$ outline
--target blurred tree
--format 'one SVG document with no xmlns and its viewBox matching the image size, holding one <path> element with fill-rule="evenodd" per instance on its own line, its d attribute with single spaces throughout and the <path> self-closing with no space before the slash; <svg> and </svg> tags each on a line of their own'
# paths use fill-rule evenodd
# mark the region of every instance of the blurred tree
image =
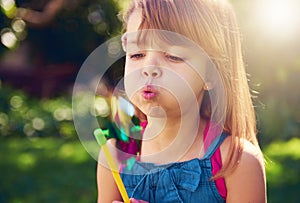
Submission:
<svg viewBox="0 0 300 203">
<path fill-rule="evenodd" d="M 72 85 L 80 66 L 86 58 L 93 50 L 110 37 L 119 34 L 121 27 L 121 23 L 118 18 L 119 8 L 117 1 L 109 0 L 20 0 L 15 2 L 14 0 L 1 0 L 2 11 L 0 14 L 1 45 L 0 46 L 0 78 L 5 83 L 12 80 L 16 87 L 24 89 L 38 96 L 52 96 L 54 92 L 58 92 L 67 89 L 66 82 Z"/>
<path fill-rule="evenodd" d="M 30 43 L 33 58 L 38 58 L 46 63 L 76 62 L 80 64 L 90 52 L 111 35 L 116 33 L 120 30 L 121 24 L 117 17 L 119 9 L 118 4 L 113 1 L 105 0 L 100 1 L 94 0 L 53 0 L 49 1 L 43 0 L 20 0 L 16 2 L 17 8 L 14 16 L 12 20 L 6 17 L 3 13 L 0 18 L 2 22 L 0 29 L 9 28 L 16 34 L 12 24 L 17 18 L 25 21 L 27 32 L 26 36 L 23 40 Z M 2 52 L 4 51 L 2 46 Z"/>
</svg>

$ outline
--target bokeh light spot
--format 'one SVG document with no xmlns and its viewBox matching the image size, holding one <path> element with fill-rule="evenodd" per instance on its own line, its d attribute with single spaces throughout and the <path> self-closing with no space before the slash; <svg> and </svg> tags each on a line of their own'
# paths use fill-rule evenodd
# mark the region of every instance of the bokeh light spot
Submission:
<svg viewBox="0 0 300 203">
<path fill-rule="evenodd" d="M 113 41 L 109 43 L 108 46 L 108 52 L 109 56 L 111 56 L 113 58 L 119 56 L 121 52 L 121 45 L 120 43 L 116 41 Z"/>
<path fill-rule="evenodd" d="M 43 119 L 38 117 L 37 117 L 32 120 L 32 124 L 33 128 L 37 130 L 41 130 L 44 129 L 45 125 L 45 123 Z"/>
<path fill-rule="evenodd" d="M 13 96 L 10 100 L 10 103 L 13 108 L 18 109 L 21 107 L 22 107 L 23 103 L 23 99 L 19 96 L 15 96 L 17 95 Z"/>
<path fill-rule="evenodd" d="M 19 32 L 19 33 L 24 31 L 24 30 L 26 26 L 25 22 L 24 21 L 20 19 L 17 19 L 12 22 L 12 27 L 15 32 Z"/>
<path fill-rule="evenodd" d="M 16 45 L 18 41 L 16 36 L 11 30 L 6 28 L 1 31 L 1 43 L 6 47 L 10 49 L 14 48 Z"/>
<path fill-rule="evenodd" d="M 96 116 L 100 116 L 105 117 L 109 115 L 110 111 L 109 105 L 107 103 L 105 99 L 101 97 L 97 97 L 96 99 L 95 97 L 94 107 L 95 105 L 95 112 Z"/>
<path fill-rule="evenodd" d="M 68 120 L 72 120 L 72 110 L 69 108 L 57 108 L 53 113 L 54 118 L 58 121 Z"/>
</svg>

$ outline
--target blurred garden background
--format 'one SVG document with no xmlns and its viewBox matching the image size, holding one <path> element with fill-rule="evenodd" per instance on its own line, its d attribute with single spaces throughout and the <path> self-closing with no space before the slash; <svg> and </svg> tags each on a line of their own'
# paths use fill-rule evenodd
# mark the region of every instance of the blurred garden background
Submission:
<svg viewBox="0 0 300 203">
<path fill-rule="evenodd" d="M 72 113 L 72 88 L 77 74 L 86 57 L 96 48 L 109 39 L 120 34 L 122 27 L 118 14 L 129 1 L 115 0 L 1 0 L 0 21 L 0 197 L 0 203 L 33 203 L 37 202 L 50 203 L 66 203 L 71 202 L 85 203 L 96 202 L 96 162 L 86 151 L 79 141 L 74 127 Z M 266 158 L 268 201 L 272 203 L 279 203 L 283 202 L 296 203 L 300 202 L 300 40 L 300 0 L 231 0 L 237 13 L 243 35 L 244 53 L 251 86 L 253 92 L 259 130 L 258 137 Z M 112 86 L 117 74 L 107 72 L 107 83 Z M 117 65 L 118 72 L 122 72 L 122 67 Z"/>
</svg>

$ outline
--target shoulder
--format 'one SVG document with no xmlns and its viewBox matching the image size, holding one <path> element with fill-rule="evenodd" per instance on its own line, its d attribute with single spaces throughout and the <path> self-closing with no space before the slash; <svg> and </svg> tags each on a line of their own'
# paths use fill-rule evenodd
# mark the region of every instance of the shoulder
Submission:
<svg viewBox="0 0 300 203">
<path fill-rule="evenodd" d="M 242 155 L 240 160 L 239 165 L 242 164 L 249 164 L 253 163 L 261 164 L 262 166 L 264 165 L 264 161 L 263 154 L 260 148 L 252 144 L 252 143 L 245 139 L 242 139 L 243 147 Z M 220 148 L 222 156 L 222 160 L 226 160 L 227 156 L 231 143 L 231 138 L 229 135 L 224 141 L 221 146 Z"/>
<path fill-rule="evenodd" d="M 264 162 L 263 155 L 259 147 L 255 146 L 247 140 L 242 140 L 244 147 L 242 152 L 241 157 L 236 167 L 232 172 L 225 176 L 225 180 L 228 194 L 227 197 L 227 202 L 233 203 L 238 202 L 257 202 L 261 203 L 266 202 L 266 184 Z M 224 142 L 221 147 L 221 154 L 225 158 L 230 146 L 231 139 L 228 137 Z"/>
</svg>

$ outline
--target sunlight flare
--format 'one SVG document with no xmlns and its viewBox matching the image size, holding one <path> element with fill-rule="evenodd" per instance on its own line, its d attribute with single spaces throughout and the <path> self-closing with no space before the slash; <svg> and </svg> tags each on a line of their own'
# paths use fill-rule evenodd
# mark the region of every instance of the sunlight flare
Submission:
<svg viewBox="0 0 300 203">
<path fill-rule="evenodd" d="M 299 13 L 300 5 L 299 1 L 293 0 L 263 0 L 265 1 L 260 1 L 258 11 L 258 22 L 260 22 L 263 29 L 270 35 L 286 37 L 289 37 L 296 32 L 299 27 Z"/>
</svg>

